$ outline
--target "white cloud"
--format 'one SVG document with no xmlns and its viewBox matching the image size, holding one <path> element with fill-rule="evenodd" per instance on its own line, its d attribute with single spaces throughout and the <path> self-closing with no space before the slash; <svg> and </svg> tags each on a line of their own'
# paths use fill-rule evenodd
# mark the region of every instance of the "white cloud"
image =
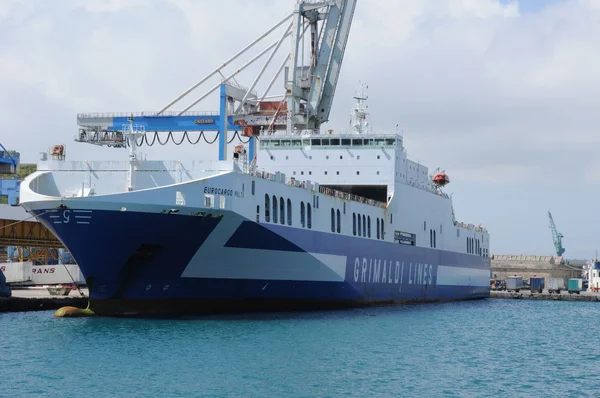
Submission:
<svg viewBox="0 0 600 398">
<path fill-rule="evenodd" d="M 72 0 L 75 5 L 82 7 L 88 12 L 97 13 L 112 13 L 122 11 L 126 9 L 140 7 L 146 7 L 150 3 L 146 0 Z"/>
</svg>

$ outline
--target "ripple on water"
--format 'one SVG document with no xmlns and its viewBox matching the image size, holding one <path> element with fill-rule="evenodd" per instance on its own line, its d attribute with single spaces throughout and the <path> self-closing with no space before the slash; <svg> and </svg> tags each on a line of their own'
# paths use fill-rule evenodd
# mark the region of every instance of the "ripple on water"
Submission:
<svg viewBox="0 0 600 398">
<path fill-rule="evenodd" d="M 594 370 L 600 358 L 589 320 L 600 316 L 600 304 L 511 300 L 484 300 L 472 302 L 418 305 L 325 312 L 179 319 L 133 319 L 99 318 L 54 319 L 51 312 L 0 314 L 0 350 L 2 362 L 0 390 L 8 396 L 30 395 L 53 396 L 66 386 L 72 395 L 162 396 L 277 397 L 451 396 L 530 395 L 543 391 L 545 395 L 577 395 L 600 383 L 600 377 Z"/>
</svg>

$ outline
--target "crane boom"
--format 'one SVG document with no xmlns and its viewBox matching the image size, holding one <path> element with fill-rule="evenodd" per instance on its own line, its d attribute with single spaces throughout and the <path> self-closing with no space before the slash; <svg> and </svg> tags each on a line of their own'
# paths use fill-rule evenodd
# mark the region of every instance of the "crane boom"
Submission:
<svg viewBox="0 0 600 398">
<path fill-rule="evenodd" d="M 341 4 L 342 10 L 337 27 L 336 38 L 333 46 L 327 71 L 326 79 L 323 82 L 320 99 L 320 103 L 315 110 L 318 116 L 318 124 L 328 121 L 339 76 L 346 45 L 348 40 L 351 24 L 356 4 L 356 0 L 348 0 Z"/>
<path fill-rule="evenodd" d="M 347 42 L 357 0 L 331 0 L 333 1 L 313 2 L 303 1 L 296 5 L 290 57 L 291 65 L 291 75 L 286 81 L 288 117 L 288 130 L 294 127 L 302 127 L 312 130 L 318 130 L 321 124 L 328 120 Z M 309 65 L 298 64 L 301 60 L 298 53 L 300 48 L 301 29 L 306 23 L 310 28 L 310 39 L 311 51 Z M 322 20 L 321 30 L 317 25 Z"/>
<path fill-rule="evenodd" d="M 295 6 L 293 11 L 189 88 L 176 97 L 157 112 L 131 112 L 78 114 L 77 119 L 80 129 L 76 141 L 122 148 L 128 144 L 121 127 L 130 125 L 130 118 L 135 117 L 136 124 L 146 131 L 178 133 L 216 131 L 219 135 L 219 160 L 226 160 L 227 131 L 236 131 L 248 137 L 251 159 L 255 145 L 254 138 L 265 132 L 286 131 L 290 133 L 311 134 L 320 131 L 321 124 L 328 121 L 354 14 L 358 0 L 294 0 Z M 198 112 L 191 109 L 213 95 L 220 89 L 219 112 Z M 265 61 L 247 87 L 239 84 L 236 79 L 245 77 L 242 73 L 250 73 L 249 68 L 260 60 Z M 203 92 L 179 111 L 171 108 L 200 88 Z M 243 63 L 239 58 L 265 40 L 271 43 L 261 51 L 250 55 L 250 59 Z M 284 72 L 283 92 L 267 96 L 283 70 Z M 263 93 L 261 81 L 273 62 L 278 64 Z M 289 37 L 291 42 L 291 49 L 282 50 L 284 41 Z"/>
<path fill-rule="evenodd" d="M 565 251 L 564 247 L 562 245 L 562 240 L 563 236 L 562 233 L 558 232 L 557 230 L 550 211 L 548 211 L 549 222 L 550 224 L 550 228 L 552 232 L 554 245 L 556 250 L 557 256 L 562 256 L 562 255 Z"/>
</svg>

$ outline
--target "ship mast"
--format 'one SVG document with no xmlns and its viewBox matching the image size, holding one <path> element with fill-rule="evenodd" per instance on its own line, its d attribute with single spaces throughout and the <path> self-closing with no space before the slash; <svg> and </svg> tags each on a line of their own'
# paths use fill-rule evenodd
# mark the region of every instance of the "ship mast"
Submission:
<svg viewBox="0 0 600 398">
<path fill-rule="evenodd" d="M 365 102 L 368 98 L 366 91 L 369 87 L 361 83 L 359 87 L 358 93 L 353 98 L 357 100 L 357 104 L 355 108 L 352 109 L 351 116 L 351 124 L 352 132 L 357 134 L 363 133 L 368 124 L 367 120 L 366 120 L 368 113 L 366 110 Z"/>
</svg>

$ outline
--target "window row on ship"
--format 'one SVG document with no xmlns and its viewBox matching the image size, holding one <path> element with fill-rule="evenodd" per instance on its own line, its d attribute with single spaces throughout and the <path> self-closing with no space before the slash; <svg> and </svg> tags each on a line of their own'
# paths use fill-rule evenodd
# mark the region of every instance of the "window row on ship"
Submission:
<svg viewBox="0 0 600 398">
<path fill-rule="evenodd" d="M 472 254 L 476 254 L 480 256 L 487 257 L 488 257 L 489 253 L 488 254 L 488 249 L 482 247 L 481 245 L 481 241 L 478 239 L 467 237 L 466 240 L 467 253 Z"/>
<path fill-rule="evenodd" d="M 278 197 L 274 195 L 265 194 L 264 213 L 264 222 L 270 222 L 292 226 L 293 210 L 292 201 L 288 198 Z M 353 215 L 353 235 L 358 236 L 371 238 L 371 217 L 354 212 Z M 313 207 L 318 208 L 319 196 L 313 195 L 313 204 L 302 201 L 300 203 L 300 224 L 302 228 L 312 229 L 312 213 Z M 341 233 L 342 229 L 342 213 L 339 209 L 331 208 L 331 232 L 336 233 Z M 383 239 L 385 235 L 384 224 L 384 219 L 376 217 L 376 239 Z M 256 221 L 260 223 L 260 205 L 256 206 Z M 343 214 L 345 214 L 345 202 L 344 206 Z"/>
<path fill-rule="evenodd" d="M 292 201 L 288 198 L 278 197 L 274 195 L 265 194 L 264 215 L 264 221 L 276 223 L 284 225 L 292 226 L 293 214 L 293 208 Z M 371 216 L 352 212 L 353 236 L 372 238 L 372 223 Z M 313 207 L 318 208 L 319 196 L 313 194 L 313 203 L 300 201 L 300 224 L 302 228 L 312 229 L 312 213 Z M 470 254 L 474 254 L 485 257 L 489 255 L 488 249 L 482 247 L 480 240 L 466 236 L 466 253 Z M 342 229 L 342 210 L 331 207 L 330 211 L 331 219 L 331 232 L 336 233 L 341 233 Z M 376 239 L 384 239 L 385 233 L 384 218 L 375 217 L 376 223 L 375 233 Z M 432 248 L 437 248 L 437 233 L 436 229 L 429 229 L 429 246 Z M 260 223 L 260 205 L 256 206 L 256 221 Z M 390 223 L 393 223 L 393 214 L 390 214 Z M 344 202 L 343 207 L 343 214 L 346 214 L 345 204 Z M 424 222 L 424 229 L 427 230 L 426 222 Z M 457 230 L 457 237 L 461 234 L 457 228 Z M 440 235 L 442 231 L 442 227 L 440 224 Z M 254 185 L 251 193 L 254 193 Z"/>
</svg>

